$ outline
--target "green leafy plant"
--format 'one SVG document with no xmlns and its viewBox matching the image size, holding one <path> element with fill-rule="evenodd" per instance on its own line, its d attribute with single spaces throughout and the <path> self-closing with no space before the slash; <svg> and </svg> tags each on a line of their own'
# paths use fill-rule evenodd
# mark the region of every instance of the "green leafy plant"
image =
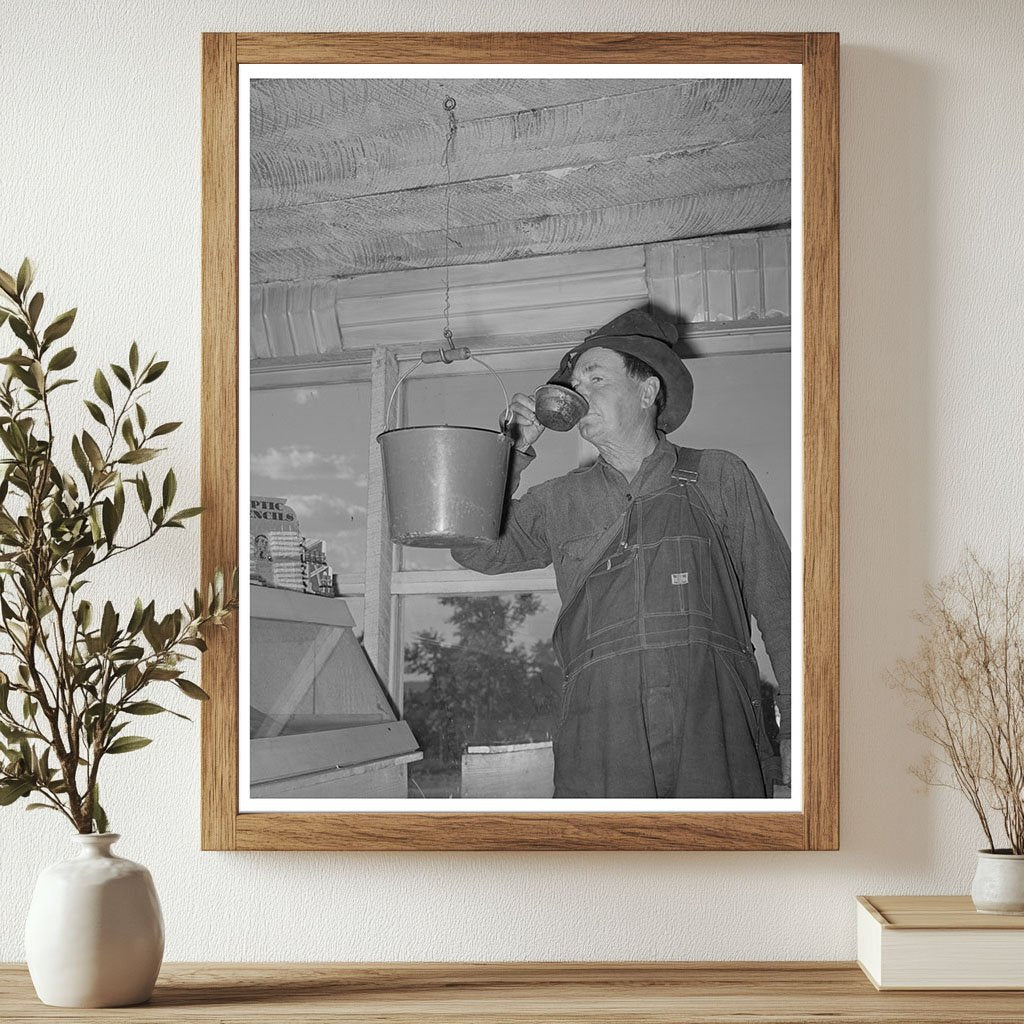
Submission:
<svg viewBox="0 0 1024 1024">
<path fill-rule="evenodd" d="M 75 348 L 58 344 L 72 329 L 77 310 L 68 310 L 42 328 L 43 293 L 32 292 L 34 269 L 26 259 L 15 277 L 0 270 L 0 329 L 6 322 L 18 340 L 15 349 L 0 360 L 5 370 L 0 392 L 0 619 L 0 699 L 0 806 L 26 799 L 29 809 L 48 808 L 64 814 L 80 833 L 109 830 L 99 795 L 99 770 L 105 758 L 146 747 L 152 739 L 127 731 L 134 720 L 164 713 L 186 718 L 153 699 L 160 688 L 172 687 L 198 701 L 208 695 L 184 675 L 206 644 L 202 636 L 207 627 L 223 625 L 236 605 L 237 570 L 228 589 L 222 573 L 181 607 L 159 616 L 153 601 L 138 600 L 123 614 L 109 601 L 88 601 L 89 574 L 202 512 L 198 507 L 175 508 L 176 477 L 169 468 L 158 487 L 140 467 L 160 456 L 159 440 L 179 428 L 180 422 L 150 424 L 141 402 L 168 362 L 142 358 L 134 342 L 124 363 L 96 370 L 84 407 L 97 426 L 61 437 L 50 400 L 56 390 L 78 382 L 66 374 L 77 361 Z"/>
</svg>

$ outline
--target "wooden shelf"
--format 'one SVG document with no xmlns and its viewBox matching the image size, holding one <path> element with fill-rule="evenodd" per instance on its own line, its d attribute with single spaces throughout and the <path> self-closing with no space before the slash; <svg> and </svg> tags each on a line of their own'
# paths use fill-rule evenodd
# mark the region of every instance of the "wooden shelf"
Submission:
<svg viewBox="0 0 1024 1024">
<path fill-rule="evenodd" d="M 877 992 L 854 963 L 796 963 L 378 964 L 166 964 L 150 1004 L 121 1010 L 63 1010 L 38 1003 L 24 965 L 0 965 L 0 1018 L 7 1024 L 44 1021 L 195 1022 L 278 1022 L 298 1024 L 359 1021 L 450 1024 L 587 1022 L 719 1024 L 723 1022 L 813 1024 L 896 1024 L 1019 1024 L 1024 1017 L 1024 992 Z"/>
</svg>

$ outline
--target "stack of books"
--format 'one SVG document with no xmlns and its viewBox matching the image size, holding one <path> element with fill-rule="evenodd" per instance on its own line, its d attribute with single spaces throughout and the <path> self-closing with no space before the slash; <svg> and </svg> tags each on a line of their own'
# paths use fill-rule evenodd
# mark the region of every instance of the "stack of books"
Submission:
<svg viewBox="0 0 1024 1024">
<path fill-rule="evenodd" d="M 977 913 L 969 896 L 859 896 L 857 911 L 858 963 L 877 989 L 1024 989 L 1024 915 L 997 915 Z"/>
</svg>

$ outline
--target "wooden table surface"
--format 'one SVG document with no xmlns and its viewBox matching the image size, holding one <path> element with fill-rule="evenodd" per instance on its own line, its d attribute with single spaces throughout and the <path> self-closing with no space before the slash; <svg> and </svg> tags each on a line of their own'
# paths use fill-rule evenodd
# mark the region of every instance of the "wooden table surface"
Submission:
<svg viewBox="0 0 1024 1024">
<path fill-rule="evenodd" d="M 854 963 L 698 964 L 637 963 L 573 964 L 177 964 L 166 964 L 150 1004 L 115 1010 L 63 1010 L 39 1004 L 24 965 L 0 965 L 0 1020 L 7 1024 L 44 1021 L 195 1022 L 280 1022 L 298 1024 L 359 1021 L 448 1024 L 494 1022 L 650 1022 L 654 1024 L 744 1022 L 856 1024 L 971 1024 L 1020 1024 L 1024 1019 L 1024 992 L 877 992 Z"/>
</svg>

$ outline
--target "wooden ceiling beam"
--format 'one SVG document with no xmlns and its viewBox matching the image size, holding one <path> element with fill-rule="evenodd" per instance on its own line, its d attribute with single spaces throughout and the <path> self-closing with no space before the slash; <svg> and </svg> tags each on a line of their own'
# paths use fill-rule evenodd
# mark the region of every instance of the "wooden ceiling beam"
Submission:
<svg viewBox="0 0 1024 1024">
<path fill-rule="evenodd" d="M 367 135 L 372 136 L 407 127 L 429 123 L 442 132 L 448 124 L 443 102 L 447 94 L 456 97 L 459 120 L 483 118 L 529 109 L 562 105 L 608 96 L 648 92 L 665 87 L 672 79 L 468 79 L 450 80 L 399 78 L 358 79 L 354 78 L 253 79 L 250 94 L 250 130 L 254 149 L 307 146 L 327 138 L 341 139 Z"/>
<path fill-rule="evenodd" d="M 449 261 L 453 264 L 482 263 L 548 254 L 583 251 L 761 228 L 790 222 L 790 180 L 786 178 L 704 193 L 577 212 L 475 224 L 459 230 L 458 245 L 450 248 Z M 253 251 L 251 267 L 252 282 L 307 280 L 444 265 L 444 247 L 435 228 L 396 235 L 372 234 L 360 240 L 340 238 L 315 242 L 308 239 L 274 252 Z"/>
<path fill-rule="evenodd" d="M 453 150 L 449 153 L 449 169 L 454 182 L 508 173 L 546 170 L 769 137 L 789 136 L 789 82 L 784 80 L 703 80 L 692 82 L 670 82 L 656 89 L 460 120 Z M 399 122 L 399 126 L 356 135 L 309 130 L 305 138 L 270 146 L 254 136 L 250 161 L 251 205 L 257 209 L 313 203 L 420 188 L 447 181 L 442 161 L 447 127 L 434 121 Z"/>
<path fill-rule="evenodd" d="M 609 165 L 602 164 L 563 169 L 557 173 L 545 172 L 511 175 L 459 184 L 451 189 L 450 252 L 466 247 L 465 233 L 475 225 L 528 220 L 542 210 L 544 216 L 578 214 L 588 210 L 599 216 L 601 210 L 683 197 L 711 194 L 727 189 L 788 178 L 790 156 L 787 138 L 721 146 L 695 153 L 671 153 Z M 301 207 L 252 212 L 253 249 L 258 261 L 272 262 L 275 253 L 315 241 L 366 244 L 378 236 L 396 237 L 412 234 L 431 237 L 433 247 L 443 259 L 446 188 L 431 188 L 394 194 L 385 208 L 379 198 L 363 198 Z"/>
</svg>

